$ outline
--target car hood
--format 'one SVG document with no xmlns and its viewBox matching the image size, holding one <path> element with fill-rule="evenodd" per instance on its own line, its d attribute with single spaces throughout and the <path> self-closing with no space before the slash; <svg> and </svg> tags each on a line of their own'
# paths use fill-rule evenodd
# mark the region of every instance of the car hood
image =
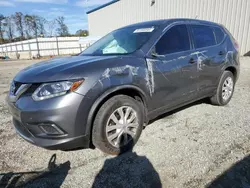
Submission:
<svg viewBox="0 0 250 188">
<path fill-rule="evenodd" d="M 40 62 L 30 66 L 22 70 L 15 76 L 14 80 L 18 82 L 27 83 L 40 83 L 57 81 L 73 79 L 80 79 L 84 77 L 87 73 L 88 71 L 93 69 L 94 65 L 96 69 L 96 63 L 98 63 L 101 61 L 108 61 L 113 59 L 117 57 L 114 56 L 71 56 L 73 57 L 57 58 L 56 58 L 45 61 Z"/>
</svg>

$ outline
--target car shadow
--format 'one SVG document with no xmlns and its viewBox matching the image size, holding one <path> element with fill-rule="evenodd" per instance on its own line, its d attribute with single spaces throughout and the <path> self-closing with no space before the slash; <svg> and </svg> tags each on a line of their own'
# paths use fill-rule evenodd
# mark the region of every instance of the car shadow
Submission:
<svg viewBox="0 0 250 188">
<path fill-rule="evenodd" d="M 153 187 L 154 188 L 161 188 L 162 184 L 159 175 L 151 163 L 149 159 L 145 156 L 140 156 L 136 153 L 131 150 L 127 152 L 110 159 L 106 160 L 102 168 L 96 176 L 92 186 L 92 188 L 107 188 L 126 187 L 149 188 Z M 149 125 L 156 121 L 165 117 L 170 116 L 180 111 L 199 104 L 205 103 L 209 104 L 209 99 L 203 99 L 198 101 L 161 115 L 154 119 L 149 122 Z"/>
<path fill-rule="evenodd" d="M 208 188 L 227 188 L 231 187 L 238 188 L 245 188 L 250 187 L 250 155 L 248 155 L 248 156 L 238 162 L 231 167 L 223 173 L 220 175 L 213 181 L 206 186 Z"/>
<path fill-rule="evenodd" d="M 170 116 L 175 114 L 176 113 L 189 108 L 193 106 L 194 106 L 202 104 L 210 104 L 210 102 L 208 98 L 204 98 L 206 99 L 202 99 L 189 104 L 176 109 L 163 114 L 158 116 L 155 118 L 149 121 L 148 125 L 149 125 L 159 120 Z"/>
<path fill-rule="evenodd" d="M 250 51 L 246 53 L 245 52 L 244 56 L 250 56 Z"/>
<path fill-rule="evenodd" d="M 0 187 L 2 188 L 29 187 L 41 187 L 48 188 L 52 187 L 54 188 L 58 188 L 61 186 L 65 179 L 70 169 L 70 161 L 68 161 L 62 164 L 57 165 L 56 162 L 56 154 L 52 155 L 49 161 L 48 166 L 47 168 L 41 171 L 21 172 L 16 172 L 0 173 Z"/>
<path fill-rule="evenodd" d="M 96 176 L 92 186 L 92 188 L 118 188 L 116 187 L 123 188 L 127 187 L 146 188 L 161 188 L 162 186 L 161 181 L 159 175 L 151 163 L 149 159 L 145 156 L 140 156 L 136 153 L 131 150 L 127 152 L 110 159 L 106 160 L 102 168 Z"/>
</svg>

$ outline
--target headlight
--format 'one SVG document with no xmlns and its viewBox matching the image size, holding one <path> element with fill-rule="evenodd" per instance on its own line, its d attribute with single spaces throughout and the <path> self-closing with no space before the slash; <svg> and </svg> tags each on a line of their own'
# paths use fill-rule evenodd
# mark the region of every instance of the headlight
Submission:
<svg viewBox="0 0 250 188">
<path fill-rule="evenodd" d="M 42 85 L 38 87 L 32 95 L 32 97 L 35 101 L 39 101 L 51 98 L 58 96 L 65 95 L 67 92 L 74 91 L 83 83 L 83 80 L 79 80 L 81 81 L 75 81 L 77 82 L 71 81 L 58 82 L 50 83 L 42 84 Z"/>
</svg>

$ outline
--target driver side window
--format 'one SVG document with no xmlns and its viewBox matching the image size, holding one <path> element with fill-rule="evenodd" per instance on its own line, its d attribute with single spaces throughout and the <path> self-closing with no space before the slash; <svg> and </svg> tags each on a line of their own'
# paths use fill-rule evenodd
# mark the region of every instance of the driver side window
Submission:
<svg viewBox="0 0 250 188">
<path fill-rule="evenodd" d="M 179 52 L 190 50 L 190 41 L 188 33 L 187 26 L 185 25 L 178 25 L 174 26 L 167 31 L 158 42 L 155 47 L 156 53 L 159 55 L 164 55 Z"/>
</svg>

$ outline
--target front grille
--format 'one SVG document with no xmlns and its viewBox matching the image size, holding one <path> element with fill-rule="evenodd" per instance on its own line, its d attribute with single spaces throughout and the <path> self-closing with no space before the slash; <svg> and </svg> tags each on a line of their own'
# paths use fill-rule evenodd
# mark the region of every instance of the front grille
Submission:
<svg viewBox="0 0 250 188">
<path fill-rule="evenodd" d="M 27 95 L 32 95 L 35 91 L 40 85 L 41 84 L 32 84 L 27 90 L 24 94 Z"/>
<path fill-rule="evenodd" d="M 16 93 L 18 89 L 19 89 L 22 84 L 22 83 L 14 81 L 14 85 L 15 89 L 14 88 L 14 93 Z"/>
<path fill-rule="evenodd" d="M 31 96 L 34 92 L 34 91 L 41 85 L 37 83 L 31 84 L 27 84 L 19 82 L 13 81 L 11 84 L 10 91 L 10 95 L 15 96 L 19 95 L 18 96 L 18 98 L 22 96 Z M 18 91 L 20 88 L 20 92 Z"/>
<path fill-rule="evenodd" d="M 37 83 L 33 84 L 21 95 L 25 95 L 28 96 L 32 95 L 35 91 L 40 85 L 41 84 L 35 84 Z M 23 83 L 17 83 L 19 84 L 15 87 L 21 88 L 20 87 L 22 84 Z M 19 89 L 15 89 L 15 93 L 17 90 Z"/>
</svg>

